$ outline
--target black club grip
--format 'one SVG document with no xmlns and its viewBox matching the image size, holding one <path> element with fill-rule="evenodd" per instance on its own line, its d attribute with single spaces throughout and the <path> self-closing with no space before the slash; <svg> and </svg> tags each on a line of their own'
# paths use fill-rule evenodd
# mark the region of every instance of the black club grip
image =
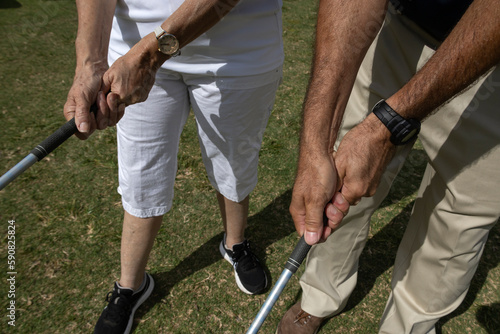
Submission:
<svg viewBox="0 0 500 334">
<path fill-rule="evenodd" d="M 77 130 L 74 118 L 62 125 L 62 126 L 38 145 L 30 152 L 36 156 L 39 161 L 50 153 L 61 144 L 74 134 Z"/>
<path fill-rule="evenodd" d="M 75 123 L 75 119 L 73 118 L 64 124 L 52 134 L 43 141 L 33 149 L 30 153 L 35 155 L 39 161 L 49 154 L 60 145 L 70 137 L 78 131 Z M 96 115 L 97 109 L 96 103 L 89 110 Z"/>
<path fill-rule="evenodd" d="M 311 246 L 306 243 L 304 237 L 305 236 L 302 236 L 292 253 L 287 261 L 285 265 L 285 268 L 289 270 L 293 273 L 295 273 L 307 255 L 311 247 Z"/>
</svg>

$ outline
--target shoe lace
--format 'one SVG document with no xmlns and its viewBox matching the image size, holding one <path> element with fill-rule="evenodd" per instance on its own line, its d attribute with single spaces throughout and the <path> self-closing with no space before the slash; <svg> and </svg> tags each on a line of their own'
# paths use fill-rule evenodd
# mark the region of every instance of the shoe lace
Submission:
<svg viewBox="0 0 500 334">
<path fill-rule="evenodd" d="M 302 310 L 296 315 L 294 322 L 295 323 L 299 322 L 300 323 L 303 325 L 305 325 L 312 317 L 311 315 L 306 312 Z"/>
<path fill-rule="evenodd" d="M 106 318 L 108 321 L 117 322 L 124 317 L 128 317 L 130 313 L 131 307 L 132 309 L 131 303 L 126 296 L 121 295 L 118 291 L 114 290 L 109 292 L 106 297 L 106 300 L 108 303 L 106 315 Z"/>
<path fill-rule="evenodd" d="M 239 267 L 245 271 L 250 270 L 258 266 L 258 260 L 251 250 L 248 241 L 245 241 L 242 247 L 233 251 L 232 259 L 235 264 L 237 263 Z"/>
</svg>

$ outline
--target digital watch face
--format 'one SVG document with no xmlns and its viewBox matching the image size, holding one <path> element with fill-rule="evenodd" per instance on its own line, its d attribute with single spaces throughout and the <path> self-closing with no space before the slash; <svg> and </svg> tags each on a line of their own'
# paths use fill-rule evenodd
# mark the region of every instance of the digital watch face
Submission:
<svg viewBox="0 0 500 334">
<path fill-rule="evenodd" d="M 413 129 L 407 133 L 401 141 L 402 144 L 404 144 L 410 141 L 418 134 L 418 130 L 417 129 Z"/>
</svg>

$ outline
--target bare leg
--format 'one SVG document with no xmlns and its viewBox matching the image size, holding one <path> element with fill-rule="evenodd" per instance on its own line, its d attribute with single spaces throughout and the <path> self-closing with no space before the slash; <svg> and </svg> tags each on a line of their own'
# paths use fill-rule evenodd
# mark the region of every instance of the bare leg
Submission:
<svg viewBox="0 0 500 334">
<path fill-rule="evenodd" d="M 147 218 L 139 218 L 132 215 L 125 211 L 124 218 L 121 245 L 121 277 L 118 283 L 123 287 L 127 287 L 135 290 L 139 288 L 143 280 L 146 266 L 153 244 L 162 222 L 162 216 Z"/>
<path fill-rule="evenodd" d="M 231 248 L 235 244 L 243 242 L 245 240 L 244 231 L 247 225 L 247 221 L 249 204 L 249 195 L 242 202 L 234 202 L 226 198 L 221 194 L 217 192 L 217 197 L 226 235 L 226 247 Z"/>
</svg>

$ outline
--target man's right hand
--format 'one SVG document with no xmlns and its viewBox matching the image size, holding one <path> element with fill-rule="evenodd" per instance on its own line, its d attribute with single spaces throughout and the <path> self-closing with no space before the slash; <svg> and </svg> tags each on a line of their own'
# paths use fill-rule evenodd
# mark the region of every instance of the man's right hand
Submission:
<svg viewBox="0 0 500 334">
<path fill-rule="evenodd" d="M 299 235 L 304 235 L 305 241 L 310 245 L 325 241 L 342 220 L 345 214 L 349 210 L 349 205 L 338 191 L 340 186 L 337 182 L 337 173 L 333 159 L 332 154 L 311 154 L 310 152 L 304 153 L 304 147 L 303 147 L 298 166 L 298 170 L 293 190 L 290 208 L 290 212 L 294 221 L 296 229 Z M 327 207 L 328 219 L 326 226 L 324 223 L 325 209 Z"/>
</svg>

